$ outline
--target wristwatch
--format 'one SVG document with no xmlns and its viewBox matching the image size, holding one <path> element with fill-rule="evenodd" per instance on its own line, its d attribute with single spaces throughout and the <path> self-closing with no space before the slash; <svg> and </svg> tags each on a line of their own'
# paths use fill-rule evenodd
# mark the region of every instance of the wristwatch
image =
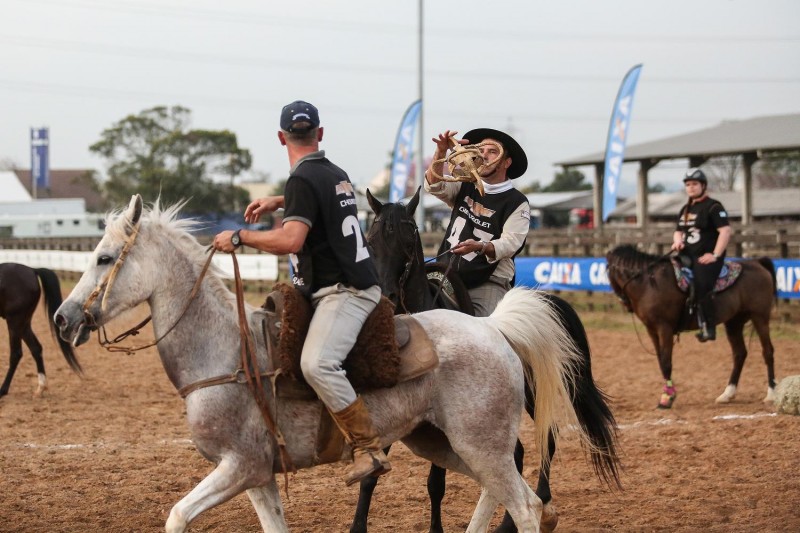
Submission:
<svg viewBox="0 0 800 533">
<path fill-rule="evenodd" d="M 231 237 L 231 242 L 234 247 L 234 248 L 238 248 L 242 243 L 241 242 L 240 231 L 242 230 L 237 230 L 235 231 L 234 231 Z"/>
<path fill-rule="evenodd" d="M 713 252 L 712 251 L 712 255 L 716 261 L 717 260 L 718 260 L 720 256 Z"/>
</svg>

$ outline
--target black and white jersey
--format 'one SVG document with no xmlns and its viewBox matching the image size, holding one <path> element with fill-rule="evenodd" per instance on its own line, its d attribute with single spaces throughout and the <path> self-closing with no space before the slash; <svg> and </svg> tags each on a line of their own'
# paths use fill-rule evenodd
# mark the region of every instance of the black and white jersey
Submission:
<svg viewBox="0 0 800 533">
<path fill-rule="evenodd" d="M 301 221 L 310 227 L 303 249 L 290 257 L 294 271 L 293 282 L 297 288 L 308 295 L 324 287 L 342 283 L 361 290 L 378 284 L 377 271 L 369 252 L 357 216 L 355 191 L 346 173 L 327 159 L 322 152 L 316 152 L 298 162 L 287 181 L 284 194 L 284 221 Z"/>
<path fill-rule="evenodd" d="M 468 240 L 492 241 L 501 237 L 504 225 L 509 218 L 523 203 L 527 203 L 526 196 L 513 187 L 500 193 L 481 195 L 473 183 L 462 183 L 453 204 L 453 212 L 446 234 L 438 253 L 443 254 L 460 242 Z M 473 252 L 454 258 L 460 277 L 469 289 L 487 282 L 499 263 L 490 263 L 485 255 L 479 255 Z M 441 260 L 450 261 L 452 254 L 448 253 Z M 520 253 L 525 241 L 514 254 Z"/>
<path fill-rule="evenodd" d="M 683 232 L 684 249 L 690 257 L 699 257 L 707 253 L 713 253 L 718 237 L 718 228 L 730 225 L 725 209 L 719 201 L 706 197 L 703 201 L 685 205 L 681 210 L 676 230 Z"/>
</svg>

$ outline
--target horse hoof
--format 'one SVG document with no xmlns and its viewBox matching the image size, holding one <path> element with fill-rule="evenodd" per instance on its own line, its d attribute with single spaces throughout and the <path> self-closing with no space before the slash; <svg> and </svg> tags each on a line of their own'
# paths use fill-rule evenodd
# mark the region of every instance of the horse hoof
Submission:
<svg viewBox="0 0 800 533">
<path fill-rule="evenodd" d="M 714 401 L 719 404 L 726 404 L 731 402 L 735 398 L 736 390 L 736 386 L 732 385 L 728 385 L 722 394 Z"/>
<path fill-rule="evenodd" d="M 550 533 L 556 529 L 559 520 L 559 516 L 554 505 L 548 503 L 543 507 L 542 518 L 540 524 L 540 530 L 545 533 Z"/>
<path fill-rule="evenodd" d="M 661 395 L 659 402 L 657 406 L 658 409 L 671 409 L 672 406 L 676 398 L 676 395 L 669 395 L 665 393 Z"/>
</svg>

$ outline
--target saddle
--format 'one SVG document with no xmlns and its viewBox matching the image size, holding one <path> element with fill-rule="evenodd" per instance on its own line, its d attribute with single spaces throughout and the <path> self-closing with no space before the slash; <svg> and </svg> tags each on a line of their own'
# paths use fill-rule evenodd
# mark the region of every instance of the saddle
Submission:
<svg viewBox="0 0 800 533">
<path fill-rule="evenodd" d="M 408 315 L 394 316 L 394 306 L 386 297 L 382 298 L 365 323 L 343 365 L 349 380 L 356 391 L 390 387 L 422 375 L 437 367 L 439 362 L 433 343 L 417 320 Z M 271 368 L 281 370 L 273 382 L 277 398 L 311 401 L 319 399 L 303 377 L 300 365 L 300 357 L 313 312 L 310 302 L 290 284 L 276 284 L 259 312 L 263 314 L 262 328 Z M 327 409 L 320 405 L 320 415 L 315 438 L 314 464 L 325 464 L 341 460 L 345 449 L 344 437 Z M 282 471 L 282 465 L 275 463 L 276 472 Z"/>
<path fill-rule="evenodd" d="M 386 298 L 382 296 L 380 302 L 368 318 L 357 338 L 356 343 L 344 362 L 343 367 L 354 389 L 359 392 L 380 388 L 387 388 L 422 375 L 438 366 L 438 358 L 433 344 L 420 324 L 411 316 L 394 316 L 394 305 Z M 316 399 L 316 395 L 303 377 L 300 365 L 300 357 L 313 312 L 310 302 L 294 287 L 284 282 L 275 285 L 262 307 L 264 313 L 263 326 L 264 337 L 272 367 L 281 371 L 276 386 L 278 396 L 299 399 Z"/>
<path fill-rule="evenodd" d="M 713 291 L 715 293 L 723 291 L 733 285 L 741 274 L 742 266 L 739 262 L 726 260 L 716 281 Z M 672 257 L 671 259 L 678 287 L 683 292 L 690 292 L 690 288 L 693 284 L 693 274 L 689 265 L 683 264 L 679 258 Z"/>
</svg>

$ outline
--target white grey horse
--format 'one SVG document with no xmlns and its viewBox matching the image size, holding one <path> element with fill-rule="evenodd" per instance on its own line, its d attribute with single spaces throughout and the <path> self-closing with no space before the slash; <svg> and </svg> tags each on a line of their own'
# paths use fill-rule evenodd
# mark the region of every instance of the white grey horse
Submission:
<svg viewBox="0 0 800 533">
<path fill-rule="evenodd" d="M 467 531 L 486 531 L 496 505 L 504 504 L 522 532 L 539 532 L 542 503 L 516 470 L 513 455 L 523 403 L 523 371 L 531 371 L 536 397 L 536 430 L 543 461 L 547 461 L 547 431 L 568 424 L 578 427 L 564 383 L 573 380 L 575 349 L 548 304 L 536 290 L 513 289 L 489 318 L 476 318 L 441 309 L 415 315 L 435 345 L 441 363 L 434 371 L 390 389 L 381 389 L 362 394 L 384 446 L 400 439 L 416 454 L 443 467 L 465 474 L 479 482 L 483 491 Z M 134 195 L 128 209 L 109 215 L 106 232 L 94 253 L 91 265 L 55 315 L 62 336 L 76 346 L 86 341 L 91 331 L 145 300 L 150 306 L 158 350 L 167 375 L 177 390 L 213 377 L 233 374 L 241 367 L 240 344 L 235 298 L 212 268 L 199 285 L 192 303 L 186 304 L 204 265 L 207 253 L 189 232 L 194 222 L 176 218 L 181 206 L 143 208 L 141 197 Z M 217 467 L 172 509 L 166 524 L 167 532 L 183 532 L 200 513 L 246 491 L 265 531 L 288 532 L 275 475 L 281 469 L 276 444 L 248 387 L 235 382 L 196 389 L 185 398 L 190 435 L 199 452 Z M 282 399 L 271 406 L 294 467 L 305 468 L 316 465 L 315 440 L 322 408 L 321 402 Z M 251 331 L 261 331 L 258 310 L 247 307 Z M 257 344 L 261 370 L 269 370 L 263 342 Z M 574 434 L 584 441 L 586 436 L 578 428 Z"/>
</svg>

